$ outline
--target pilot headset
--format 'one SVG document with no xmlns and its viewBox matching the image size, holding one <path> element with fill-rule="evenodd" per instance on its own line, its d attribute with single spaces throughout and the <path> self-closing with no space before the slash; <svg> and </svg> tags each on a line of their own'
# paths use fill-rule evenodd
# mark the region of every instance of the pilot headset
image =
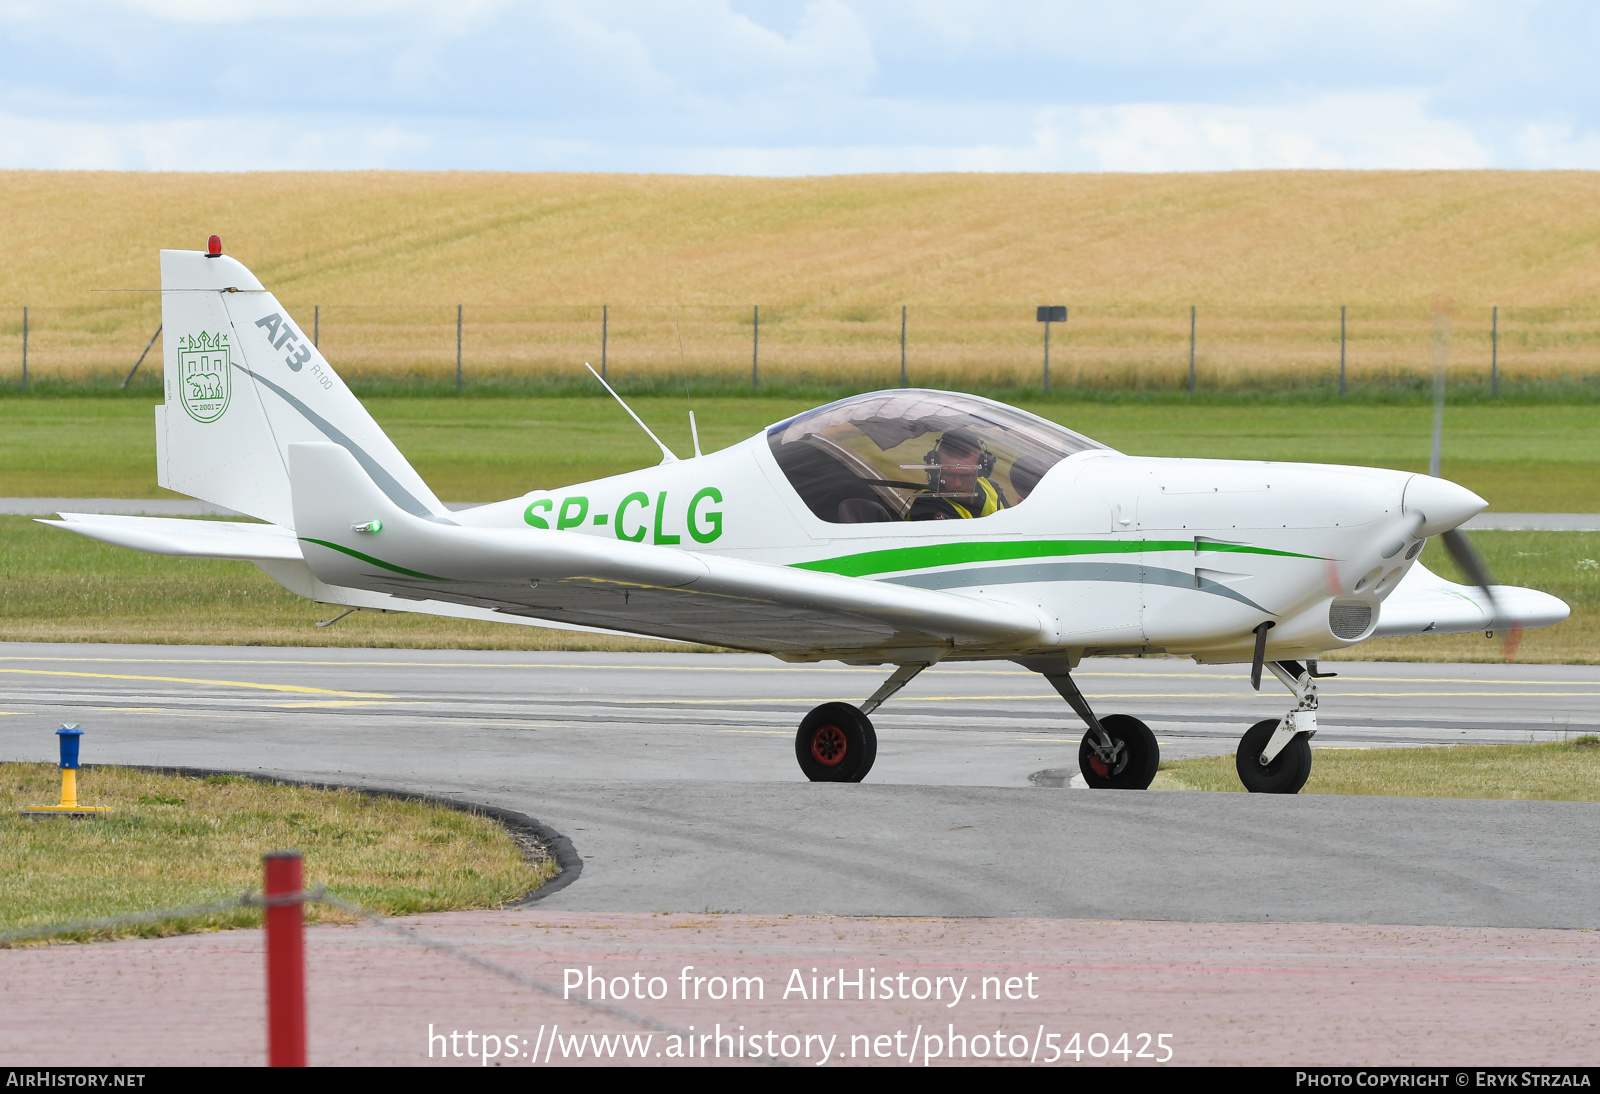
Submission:
<svg viewBox="0 0 1600 1094">
<path fill-rule="evenodd" d="M 964 432 L 955 436 L 960 440 L 976 445 L 978 458 L 977 463 L 977 473 L 980 478 L 990 476 L 994 470 L 996 458 L 984 441 Z M 927 473 L 931 486 L 936 490 L 941 489 L 942 485 L 939 481 L 942 472 L 938 467 L 942 462 L 940 455 L 941 447 L 953 434 L 947 433 L 936 446 L 928 451 L 924 458 L 924 463 L 929 469 Z"/>
</svg>

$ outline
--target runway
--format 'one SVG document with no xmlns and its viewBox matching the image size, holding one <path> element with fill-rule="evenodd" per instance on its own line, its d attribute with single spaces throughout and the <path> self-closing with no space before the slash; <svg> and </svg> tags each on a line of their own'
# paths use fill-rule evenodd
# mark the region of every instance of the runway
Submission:
<svg viewBox="0 0 1600 1094">
<path fill-rule="evenodd" d="M 866 697 L 884 672 L 836 665 L 790 666 L 751 656 L 7 644 L 0 647 L 0 755 L 13 760 L 51 760 L 59 721 L 83 725 L 85 761 L 229 769 L 435 794 L 524 812 L 570 837 L 585 863 L 579 880 L 547 898 L 559 910 L 1081 917 L 1223 921 L 1283 920 L 1516 927 L 1595 927 L 1600 863 L 1600 805 L 1569 803 L 1096 792 L 1040 788 L 1029 776 L 1073 768 L 1081 727 L 1039 676 L 1008 664 L 953 665 L 928 671 L 875 715 L 881 750 L 869 781 L 857 787 L 804 784 L 793 759 L 793 727 L 816 702 Z M 1320 747 L 1540 740 L 1600 731 L 1600 667 L 1338 663 L 1339 678 L 1324 681 Z M 1230 753 L 1247 725 L 1288 709 L 1287 693 L 1273 683 L 1254 694 L 1238 667 L 1204 667 L 1173 660 L 1085 661 L 1079 680 L 1098 711 L 1134 713 L 1153 725 L 1167 757 Z"/>
</svg>

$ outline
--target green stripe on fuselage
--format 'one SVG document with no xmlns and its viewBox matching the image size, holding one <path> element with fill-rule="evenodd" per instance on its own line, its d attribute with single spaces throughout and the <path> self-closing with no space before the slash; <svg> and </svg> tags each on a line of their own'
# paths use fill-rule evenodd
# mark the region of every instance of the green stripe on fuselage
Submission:
<svg viewBox="0 0 1600 1094">
<path fill-rule="evenodd" d="M 795 568 L 857 577 L 946 566 L 1020 559 L 1082 555 L 1170 552 L 1226 552 L 1321 560 L 1316 556 L 1243 545 L 1177 540 L 1150 541 L 1138 540 L 1034 540 L 1024 541 L 960 542 L 873 551 L 796 564 Z"/>
<path fill-rule="evenodd" d="M 358 551 L 328 541 L 307 537 L 298 537 L 301 541 L 311 543 L 329 548 L 383 569 L 404 575 L 422 579 L 442 582 L 448 579 L 412 570 L 388 563 Z"/>
</svg>

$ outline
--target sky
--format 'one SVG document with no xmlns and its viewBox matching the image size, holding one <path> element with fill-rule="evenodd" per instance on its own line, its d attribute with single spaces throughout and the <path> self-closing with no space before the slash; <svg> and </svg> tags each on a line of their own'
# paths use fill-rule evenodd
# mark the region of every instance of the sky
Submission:
<svg viewBox="0 0 1600 1094">
<path fill-rule="evenodd" d="M 1178 171 L 1277 168 L 1600 168 L 1600 4 L 1439 0 L 1137 3 L 958 0 L 658 0 L 654 2 L 511 3 L 492 0 L 0 0 L 0 168 L 179 170 L 396 169 L 704 173 L 775 176 L 922 171 Z"/>
</svg>

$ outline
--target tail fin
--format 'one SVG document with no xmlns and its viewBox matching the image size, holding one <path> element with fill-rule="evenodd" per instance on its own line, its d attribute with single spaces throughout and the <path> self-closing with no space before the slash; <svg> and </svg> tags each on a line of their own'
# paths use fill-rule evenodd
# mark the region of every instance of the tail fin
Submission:
<svg viewBox="0 0 1600 1094">
<path fill-rule="evenodd" d="M 156 409 L 160 486 L 293 528 L 287 449 L 291 443 L 331 441 L 345 448 L 396 507 L 420 517 L 439 520 L 447 511 L 280 304 L 243 265 L 228 256 L 163 249 L 161 256 L 164 344 L 165 405 Z"/>
</svg>

